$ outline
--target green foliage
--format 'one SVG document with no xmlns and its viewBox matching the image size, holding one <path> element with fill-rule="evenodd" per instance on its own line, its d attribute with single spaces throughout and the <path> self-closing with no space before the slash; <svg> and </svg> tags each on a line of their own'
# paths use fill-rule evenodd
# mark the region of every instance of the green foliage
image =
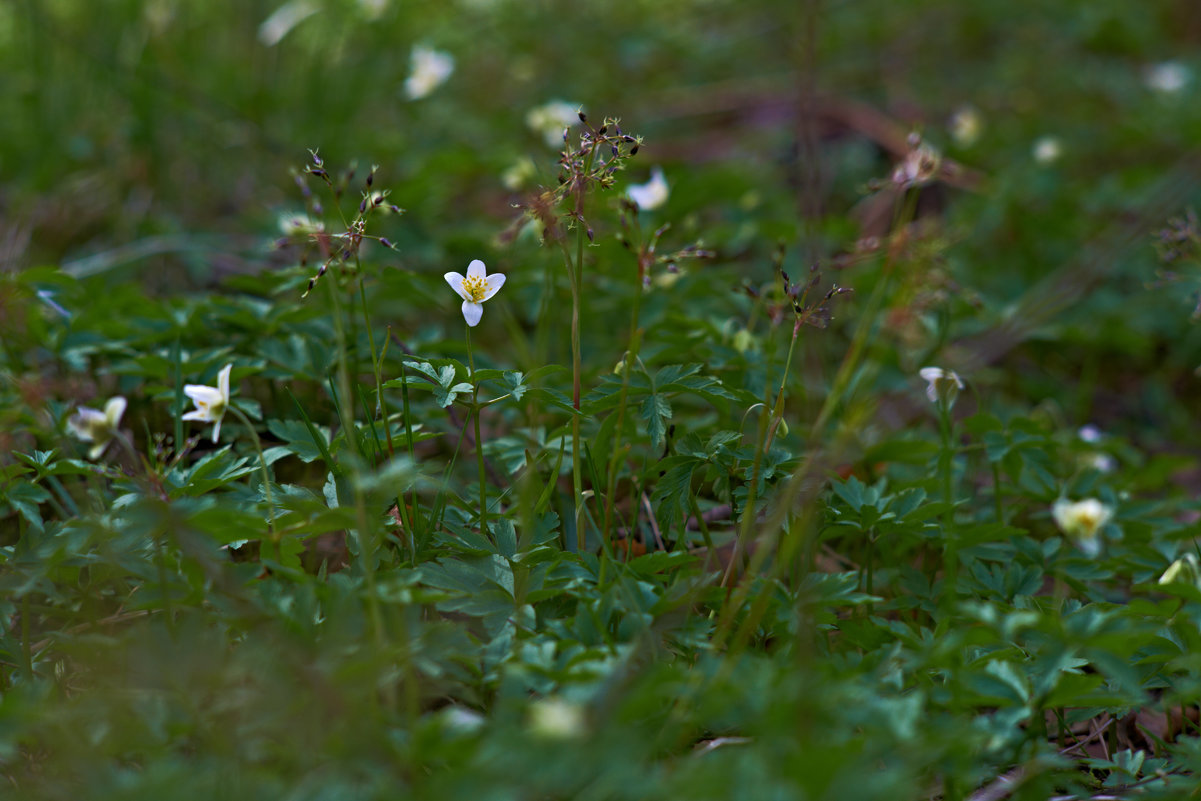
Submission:
<svg viewBox="0 0 1201 801">
<path fill-rule="evenodd" d="M 581 2 L 325 0 L 262 3 L 56 0 L 0 5 L 0 164 L 0 678 L 0 777 L 12 798 L 700 798 L 907 799 L 1186 798 L 1201 772 L 1201 577 L 1197 495 L 1198 167 L 1186 151 L 1201 133 L 1194 11 L 1183 1 L 790 4 L 771 0 Z M 458 296 L 442 277 L 478 258 L 505 281 L 465 340 Z M 230 406 L 184 420 L 195 399 L 230 364 Z M 452 56 L 453 68 L 420 84 L 421 47 Z M 918 369 L 938 364 L 963 377 L 927 396 Z M 118 395 L 128 401 L 119 422 L 87 417 Z M 638 192 L 661 167 L 668 195 Z"/>
</svg>

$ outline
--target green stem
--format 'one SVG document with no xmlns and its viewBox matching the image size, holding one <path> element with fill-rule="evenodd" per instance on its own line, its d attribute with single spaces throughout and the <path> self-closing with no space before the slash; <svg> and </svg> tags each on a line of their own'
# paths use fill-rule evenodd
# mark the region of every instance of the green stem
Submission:
<svg viewBox="0 0 1201 801">
<path fill-rule="evenodd" d="M 637 361 L 641 333 L 638 327 L 640 306 L 643 291 L 640 283 L 637 287 L 631 315 L 631 324 L 630 343 L 623 362 L 623 379 L 617 411 L 617 422 L 613 433 L 614 440 L 609 462 L 604 513 L 604 538 L 606 542 L 611 542 L 614 496 L 616 491 L 617 469 L 621 453 L 621 440 L 623 432 L 631 366 Z"/>
<path fill-rule="evenodd" d="M 407 371 L 402 358 L 401 365 L 402 389 L 402 410 L 406 435 L 408 455 L 412 465 L 416 465 L 412 427 L 411 424 L 409 390 L 407 380 Z M 417 560 L 417 533 L 416 529 L 418 513 L 418 504 L 416 484 L 415 482 L 411 494 L 411 512 L 407 517 L 411 522 L 408 531 L 408 537 L 412 560 L 415 567 Z M 407 519 L 405 514 L 402 509 L 402 519 Z"/>
<path fill-rule="evenodd" d="M 942 623 L 949 625 L 949 617 L 956 595 L 958 567 L 958 544 L 954 527 L 953 464 L 954 449 L 949 404 L 944 400 L 940 400 L 938 408 L 941 438 L 941 449 L 939 457 L 939 470 L 943 492 L 943 498 L 948 507 L 943 516 L 942 523 L 944 543 L 944 564 L 943 575 L 944 579 L 943 606 L 946 617 Z"/>
<path fill-rule="evenodd" d="M 233 413 L 250 433 L 254 447 L 259 458 L 264 492 L 269 514 L 269 533 L 276 559 L 280 559 L 279 546 L 279 536 L 275 527 L 275 511 L 269 471 L 259 437 L 253 424 L 243 412 L 231 404 L 227 407 L 229 412 Z"/>
<path fill-rule="evenodd" d="M 575 265 L 568 261 L 568 268 L 572 294 L 572 319 L 571 336 L 573 379 L 573 408 L 575 413 L 572 418 L 572 455 L 574 506 L 574 516 L 577 538 L 577 549 L 581 554 L 585 549 L 585 538 L 582 522 L 583 499 L 580 436 L 581 366 L 580 343 L 580 276 L 581 268 L 579 262 L 582 258 L 582 232 L 579 233 L 580 241 Z"/>
<path fill-rule="evenodd" d="M 478 384 L 471 343 L 471 325 L 466 325 L 466 342 L 471 374 L 472 392 L 472 412 L 474 428 L 474 437 L 479 477 L 479 502 L 480 530 L 482 535 L 486 538 L 490 535 L 487 524 L 487 482 L 480 423 L 480 412 L 481 408 L 478 401 Z"/>
</svg>

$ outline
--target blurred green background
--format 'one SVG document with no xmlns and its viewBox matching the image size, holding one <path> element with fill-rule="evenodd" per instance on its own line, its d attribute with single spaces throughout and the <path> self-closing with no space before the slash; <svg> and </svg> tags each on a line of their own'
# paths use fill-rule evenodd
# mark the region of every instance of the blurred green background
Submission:
<svg viewBox="0 0 1201 801">
<path fill-rule="evenodd" d="M 926 190 L 922 207 L 942 220 L 926 274 L 912 279 L 913 319 L 895 318 L 897 339 L 924 338 L 918 352 L 929 352 L 930 310 L 949 308 L 948 340 L 976 335 L 956 357 L 985 381 L 1035 399 L 1053 396 L 1066 422 L 1144 427 L 1143 438 L 1174 441 L 1193 424 L 1182 398 L 1201 359 L 1201 337 L 1188 321 L 1195 281 L 1158 286 L 1152 233 L 1196 200 L 1201 107 L 1197 102 L 1201 8 L 1188 0 L 1059 2 L 781 2 L 709 0 L 638 2 L 314 0 L 230 2 L 29 0 L 0 4 L 0 262 L 9 270 L 45 264 L 164 292 L 218 285 L 230 275 L 280 266 L 270 247 L 280 215 L 303 207 L 289 173 L 317 148 L 333 170 L 356 160 L 361 177 L 372 163 L 405 215 L 380 232 L 399 245 L 385 265 L 435 277 L 478 256 L 504 270 L 543 259 L 532 236 L 507 245 L 497 237 L 515 218 L 524 191 L 553 180 L 556 152 L 527 121 L 533 109 L 555 101 L 616 117 L 647 141 L 626 180 L 640 183 L 662 164 L 673 194 L 654 221 L 672 220 L 675 244 L 701 239 L 719 255 L 708 268 L 716 314 L 740 280 L 769 281 L 768 255 L 779 240 L 790 244 L 790 269 L 855 252 L 858 238 L 882 231 L 869 181 L 887 177 L 914 130 L 964 168 L 965 178 Z M 433 48 L 453 58 L 453 73 L 425 97 L 410 100 L 405 91 L 415 47 Z M 864 292 L 874 275 L 850 270 L 834 279 Z M 912 380 L 901 363 L 891 381 Z"/>
</svg>

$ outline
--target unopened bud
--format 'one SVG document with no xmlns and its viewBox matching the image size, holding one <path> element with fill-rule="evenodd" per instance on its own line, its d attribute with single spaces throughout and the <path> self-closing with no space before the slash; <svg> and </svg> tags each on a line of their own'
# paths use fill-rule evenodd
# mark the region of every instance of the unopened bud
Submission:
<svg viewBox="0 0 1201 801">
<path fill-rule="evenodd" d="M 580 121 L 586 124 L 587 120 L 586 113 L 582 110 L 578 110 L 577 113 Z"/>
<path fill-rule="evenodd" d="M 607 130 L 607 125 L 603 125 L 599 128 L 598 132 L 601 136 L 602 135 L 606 134 Z"/>
<path fill-rule="evenodd" d="M 630 150 L 629 154 L 632 156 L 636 154 L 637 153 L 639 149 L 639 145 L 638 144 L 634 144 L 634 145 Z"/>
</svg>

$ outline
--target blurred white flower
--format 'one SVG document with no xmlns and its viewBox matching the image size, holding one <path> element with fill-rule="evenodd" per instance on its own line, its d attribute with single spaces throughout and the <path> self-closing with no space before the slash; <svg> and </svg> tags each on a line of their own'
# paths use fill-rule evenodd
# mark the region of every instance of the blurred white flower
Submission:
<svg viewBox="0 0 1201 801">
<path fill-rule="evenodd" d="M 656 166 L 652 169 L 651 178 L 646 184 L 632 185 L 627 188 L 627 193 L 631 200 L 642 210 L 650 211 L 660 207 L 667 201 L 670 191 L 661 168 Z"/>
<path fill-rule="evenodd" d="M 1100 530 L 1111 520 L 1113 514 L 1112 509 L 1095 498 L 1090 498 L 1074 502 L 1061 498 L 1052 506 L 1052 515 L 1058 527 L 1066 535 L 1088 556 L 1096 556 L 1101 550 Z"/>
<path fill-rule="evenodd" d="M 119 425 L 124 412 L 128 406 L 125 397 L 117 396 L 107 402 L 103 411 L 81 406 L 67 421 L 67 425 L 72 434 L 82 441 L 94 443 L 88 453 L 88 458 L 93 459 L 99 458 L 112 440 L 118 436 Z"/>
<path fill-rule="evenodd" d="M 218 373 L 218 387 L 203 385 L 185 385 L 184 392 L 195 404 L 196 409 L 183 415 L 182 420 L 215 423 L 213 433 L 213 442 L 217 444 L 223 417 L 229 405 L 230 391 L 230 375 L 233 364 L 228 364 Z"/>
<path fill-rule="evenodd" d="M 404 84 L 404 90 L 407 97 L 412 100 L 423 98 L 448 79 L 454 70 L 454 59 L 450 54 L 427 47 L 419 45 L 412 50 L 410 73 Z"/>
<path fill-rule="evenodd" d="M 534 700 L 530 707 L 530 731 L 537 736 L 549 739 L 573 739 L 582 736 L 585 732 L 586 724 L 584 711 L 580 705 L 556 698 Z"/>
<path fill-rule="evenodd" d="M 949 410 L 953 405 L 959 393 L 965 387 L 962 381 L 955 371 L 934 367 L 924 367 L 919 372 L 920 377 L 927 382 L 926 395 L 932 403 L 944 402 Z"/>
<path fill-rule="evenodd" d="M 322 221 L 314 219 L 304 213 L 285 213 L 279 217 L 278 224 L 280 231 L 287 236 L 307 236 L 324 231 L 324 225 Z"/>
<path fill-rule="evenodd" d="M 1201 588 L 1201 565 L 1196 554 L 1187 551 L 1182 557 L 1174 561 L 1165 571 L 1158 581 L 1160 585 L 1176 583 L 1192 584 Z"/>
<path fill-rule="evenodd" d="M 1191 72 L 1186 66 L 1176 61 L 1166 61 L 1148 67 L 1144 76 L 1144 81 L 1147 87 L 1153 91 L 1165 94 L 1175 94 L 1184 89 L 1191 79 Z"/>
<path fill-rule="evenodd" d="M 512 191 L 520 190 L 533 180 L 537 173 L 537 169 L 532 159 L 523 156 L 509 167 L 505 169 L 501 176 L 502 184 L 508 189 Z"/>
<path fill-rule="evenodd" d="M 1062 153 L 1060 141 L 1058 138 L 1051 136 L 1045 136 L 1036 140 L 1032 148 L 1032 154 L 1034 159 L 1038 164 L 1046 166 L 1053 163 L 1059 159 Z"/>
<path fill-rule="evenodd" d="M 1101 441 L 1103 433 L 1096 425 L 1088 424 L 1078 429 L 1077 435 L 1083 441 L 1090 444 L 1095 444 Z"/>
<path fill-rule="evenodd" d="M 983 130 L 983 118 L 979 111 L 972 106 L 968 105 L 961 107 L 954 112 L 949 121 L 948 128 L 952 139 L 961 147 L 968 148 L 977 142 Z"/>
<path fill-rule="evenodd" d="M 280 41 L 298 24 L 319 10 L 318 4 L 312 0 L 290 0 L 279 7 L 261 24 L 258 30 L 258 37 L 261 43 L 268 47 L 275 46 Z"/>
<path fill-rule="evenodd" d="M 482 316 L 482 303 L 495 295 L 503 285 L 506 279 L 504 274 L 487 275 L 485 264 L 479 259 L 470 262 L 466 276 L 456 272 L 446 272 L 444 277 L 448 284 L 463 298 L 462 313 L 468 325 L 473 327 L 478 324 Z"/>
<path fill-rule="evenodd" d="M 1094 452 L 1096 453 L 1084 454 L 1081 459 L 1082 466 L 1093 469 L 1101 473 L 1108 473 L 1113 472 L 1116 468 L 1116 461 L 1111 455 L 1101 452 Z"/>
<path fill-rule="evenodd" d="M 559 147 L 562 143 L 565 130 L 579 123 L 579 105 L 556 100 L 531 109 L 527 112 L 525 120 L 528 127 L 543 137 L 549 147 Z"/>
</svg>

